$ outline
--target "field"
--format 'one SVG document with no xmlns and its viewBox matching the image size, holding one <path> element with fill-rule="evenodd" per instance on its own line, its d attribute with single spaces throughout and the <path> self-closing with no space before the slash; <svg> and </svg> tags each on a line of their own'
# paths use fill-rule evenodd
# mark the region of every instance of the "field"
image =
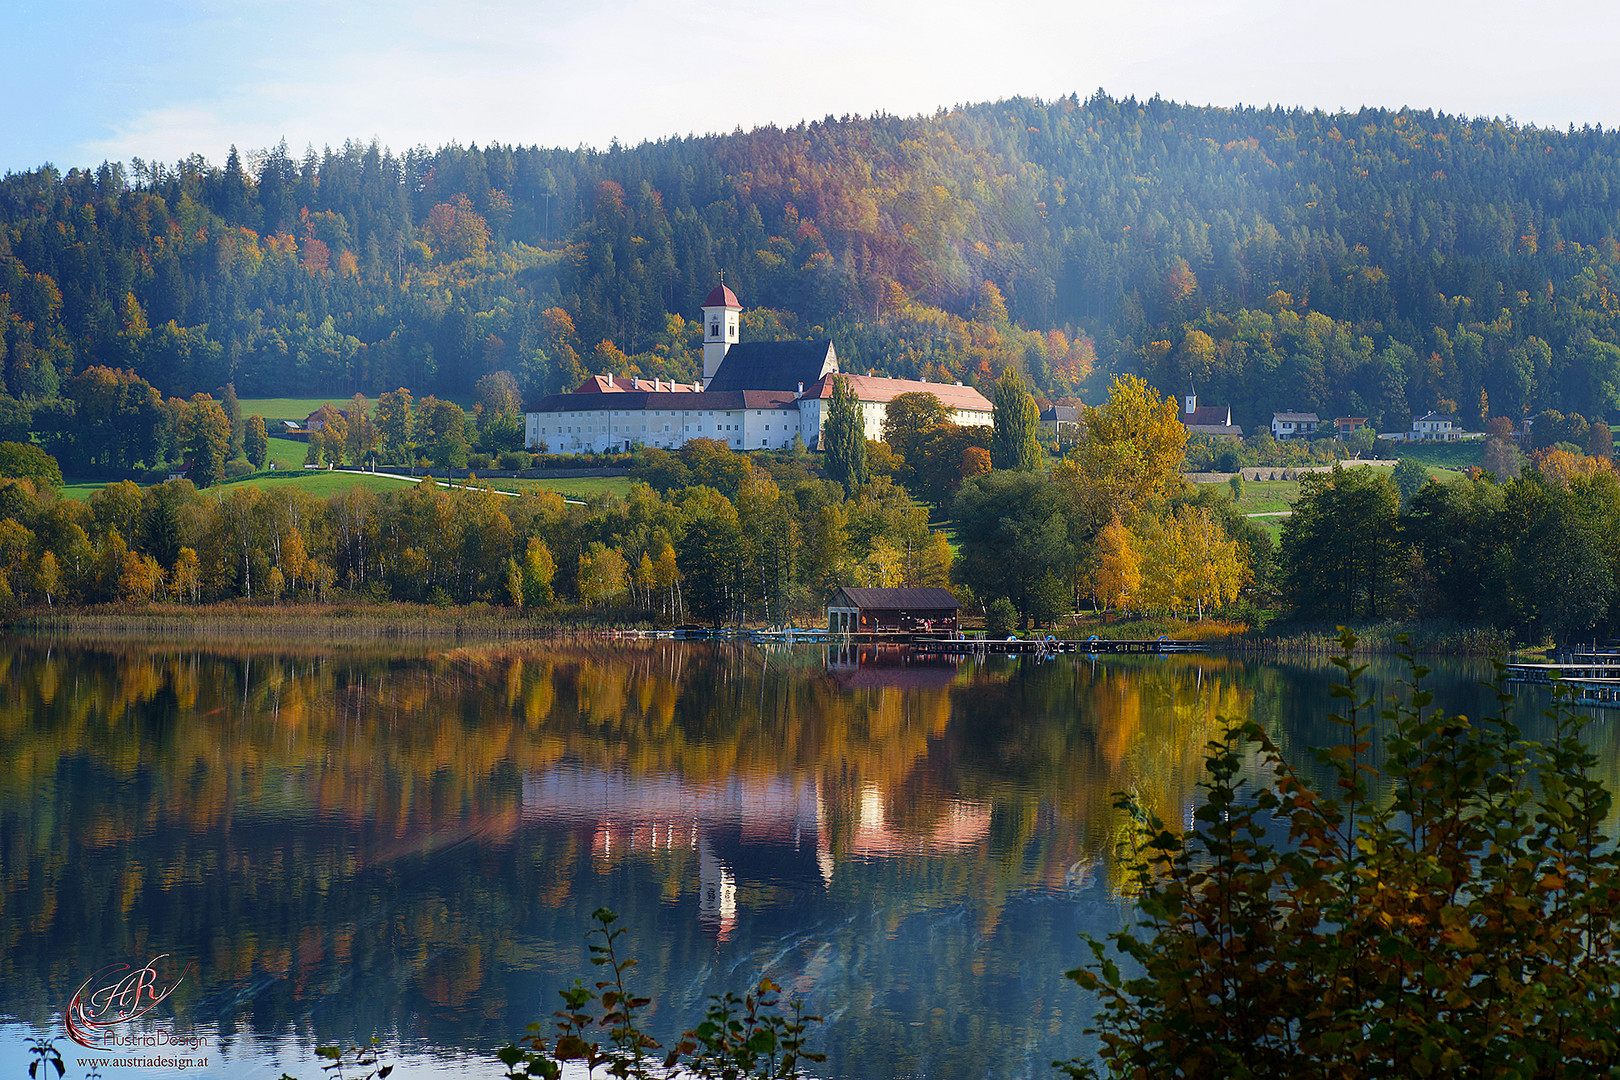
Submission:
<svg viewBox="0 0 1620 1080">
<path fill-rule="evenodd" d="M 347 396 L 260 398 L 240 398 L 238 402 L 242 417 L 257 415 L 265 420 L 267 429 L 273 428 L 282 420 L 302 421 L 311 413 L 317 410 L 324 404 L 330 404 L 341 411 L 346 408 L 353 395 Z M 441 400 L 452 400 L 470 412 L 472 399 L 452 398 L 441 398 Z M 375 397 L 368 395 L 370 413 L 375 413 L 377 401 Z"/>
<path fill-rule="evenodd" d="M 349 490 L 357 486 L 378 492 L 403 491 L 406 485 L 400 480 L 369 474 L 320 470 L 305 470 L 299 468 L 288 472 L 264 473 L 219 485 L 208 490 L 223 493 L 237 487 L 248 487 L 270 489 L 296 485 L 298 490 L 317 498 L 326 498 Z"/>
<path fill-rule="evenodd" d="M 1381 455 L 1404 459 L 1412 459 L 1428 466 L 1459 470 L 1483 464 L 1484 439 L 1448 443 L 1430 442 L 1399 443 L 1389 450 L 1380 443 L 1378 451 Z"/>
<path fill-rule="evenodd" d="M 307 416 L 325 404 L 330 404 L 341 410 L 347 406 L 348 398 L 340 397 L 289 397 L 285 398 L 240 398 L 238 403 L 243 417 L 258 415 L 265 419 L 267 430 L 276 427 L 281 420 L 293 420 L 301 423 Z"/>
</svg>

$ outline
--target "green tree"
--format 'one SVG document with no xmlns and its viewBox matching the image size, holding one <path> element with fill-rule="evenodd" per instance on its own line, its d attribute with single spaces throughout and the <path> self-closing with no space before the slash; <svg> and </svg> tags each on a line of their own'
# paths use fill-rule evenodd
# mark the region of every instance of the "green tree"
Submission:
<svg viewBox="0 0 1620 1080">
<path fill-rule="evenodd" d="M 233 460 L 243 454 L 245 433 L 244 422 L 235 389 L 234 383 L 227 383 L 222 390 L 221 404 L 230 425 L 229 459 Z"/>
<path fill-rule="evenodd" d="M 919 391 L 900 394 L 889 401 L 885 408 L 885 418 L 883 424 L 883 439 L 903 455 L 910 443 L 950 420 L 948 412 L 938 397 L 930 392 Z"/>
<path fill-rule="evenodd" d="M 1392 473 L 1392 479 L 1399 494 L 1401 506 L 1408 505 L 1416 493 L 1429 483 L 1431 479 L 1427 469 L 1417 460 L 1410 458 L 1401 458 Z"/>
<path fill-rule="evenodd" d="M 841 484 L 847 493 L 852 493 L 867 482 L 868 474 L 865 431 L 860 405 L 846 377 L 835 376 L 822 436 L 826 457 L 825 469 L 829 478 Z"/>
<path fill-rule="evenodd" d="M 1077 565 L 1076 548 L 1070 538 L 1070 516 L 1062 488 L 1045 472 L 994 471 L 965 481 L 953 504 L 960 554 L 954 568 L 955 578 L 981 597 L 1005 596 L 1026 615 L 1035 607 L 1032 595 L 1047 574 L 1065 583 L 1074 580 Z"/>
<path fill-rule="evenodd" d="M 182 435 L 183 445 L 192 465 L 191 479 L 198 488 L 206 488 L 222 479 L 230 444 L 230 422 L 221 406 L 207 394 L 198 393 L 189 400 L 184 415 Z"/>
<path fill-rule="evenodd" d="M 1369 752 L 1377 703 L 1362 695 L 1348 631 L 1334 662 L 1346 675 L 1332 695 L 1343 703 L 1343 746 L 1316 751 L 1314 771 L 1287 761 L 1260 721 L 1234 724 L 1209 749 L 1204 797 L 1188 829 L 1158 820 L 1129 794 L 1119 803 L 1134 823 L 1136 925 L 1110 935 L 1113 947 L 1090 939 L 1091 960 L 1068 976 L 1100 998 L 1100 1057 L 1114 1077 L 1523 1076 L 1562 1078 L 1611 1075 L 1620 1068 L 1620 941 L 1612 917 L 1620 880 L 1620 852 L 1609 835 L 1613 796 L 1593 774 L 1598 763 L 1566 706 L 1554 706 L 1552 738 L 1526 743 L 1507 702 L 1500 715 L 1472 719 L 1435 712 L 1414 662 L 1410 696 L 1384 710 L 1382 763 Z M 1077 1059 L 1063 1067 L 1073 1077 L 1096 1077 L 1094 1063 Z"/>
<path fill-rule="evenodd" d="M 1279 556 L 1283 594 L 1298 616 L 1315 619 L 1331 619 L 1344 622 L 1388 616 L 1394 606 L 1407 550 L 1398 530 L 1397 514 L 1399 499 L 1393 482 L 1364 466 L 1347 470 L 1337 466 L 1331 473 L 1310 473 L 1301 478 L 1301 494 L 1281 529 Z"/>
<path fill-rule="evenodd" d="M 26 479 L 34 483 L 37 488 L 47 488 L 58 490 L 62 487 L 63 478 L 57 461 L 43 450 L 31 444 L 12 442 L 0 442 L 0 477 Z"/>
<path fill-rule="evenodd" d="M 994 467 L 1006 470 L 1031 471 L 1039 468 L 1043 459 L 1039 439 L 1039 410 L 1018 368 L 1008 365 L 997 382 L 993 407 L 993 436 L 990 448 Z"/>
<path fill-rule="evenodd" d="M 610 603 L 624 594 L 629 583 L 628 563 L 620 552 L 599 542 L 592 542 L 579 558 L 577 582 L 580 598 L 583 603 L 594 606 Z"/>
<path fill-rule="evenodd" d="M 716 628 L 739 611 L 744 591 L 747 560 L 747 545 L 735 507 L 723 495 L 706 488 L 692 488 L 685 503 L 690 519 L 684 540 L 677 553 L 677 564 L 683 583 L 683 594 L 687 607 L 695 617 L 711 622 Z"/>
<path fill-rule="evenodd" d="M 247 459 L 256 471 L 264 469 L 268 456 L 268 438 L 263 418 L 257 415 L 247 418 L 244 435 L 244 451 Z"/>
<path fill-rule="evenodd" d="M 381 448 L 383 459 L 391 464 L 412 464 L 410 441 L 413 428 L 412 397 L 407 389 L 401 387 L 380 396 L 376 411 L 376 423 L 381 439 Z"/>
</svg>

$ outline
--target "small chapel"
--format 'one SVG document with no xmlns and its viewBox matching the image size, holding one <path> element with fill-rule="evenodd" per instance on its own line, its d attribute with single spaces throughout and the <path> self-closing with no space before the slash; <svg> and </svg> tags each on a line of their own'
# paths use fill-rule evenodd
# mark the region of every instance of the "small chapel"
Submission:
<svg viewBox="0 0 1620 1080">
<path fill-rule="evenodd" d="M 738 451 L 787 448 L 798 435 L 810 449 L 818 449 L 835 376 L 842 375 L 834 345 L 830 340 L 746 342 L 740 340 L 742 304 L 723 283 L 710 292 L 702 307 L 703 371 L 701 380 L 684 383 L 606 372 L 593 375 L 573 391 L 545 396 L 526 408 L 525 442 L 533 450 L 544 444 L 553 453 L 612 452 L 642 446 L 673 449 L 694 438 L 718 439 Z M 953 424 L 991 425 L 993 404 L 975 389 L 963 385 L 845 374 L 859 403 L 867 438 L 880 441 L 886 404 L 898 395 L 911 392 L 930 392 L 940 400 Z"/>
</svg>

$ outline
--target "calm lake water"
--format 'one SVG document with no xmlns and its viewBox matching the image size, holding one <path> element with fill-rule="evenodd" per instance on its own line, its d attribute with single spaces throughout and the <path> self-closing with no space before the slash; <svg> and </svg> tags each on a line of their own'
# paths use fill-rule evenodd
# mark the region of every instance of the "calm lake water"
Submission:
<svg viewBox="0 0 1620 1080">
<path fill-rule="evenodd" d="M 1081 1053 L 1090 1003 L 1061 973 L 1082 961 L 1078 932 L 1106 933 L 1124 918 L 1113 792 L 1132 789 L 1168 821 L 1189 818 L 1206 743 L 1224 717 L 1255 717 L 1292 751 L 1332 740 L 1326 664 L 1271 664 L 1214 656 L 941 662 L 896 652 L 758 649 L 696 643 L 537 643 L 410 652 L 351 649 L 276 650 L 130 645 L 91 647 L 0 640 L 0 1077 L 23 1075 L 27 1036 L 58 1032 L 65 1003 L 101 967 L 160 957 L 185 977 L 139 1031 L 171 1041 L 160 1053 L 208 1056 L 185 1075 L 320 1076 L 313 1046 L 380 1038 L 403 1075 L 499 1076 L 492 1052 L 557 1006 L 556 989 L 592 972 L 583 940 L 596 907 L 621 914 L 640 986 L 655 998 L 649 1026 L 665 1040 L 697 1021 L 708 994 L 744 990 L 767 974 L 823 1016 L 821 1074 L 834 1077 L 1045 1077 L 1053 1060 Z M 1429 680 L 1444 707 L 1473 715 L 1493 707 L 1486 664 L 1446 663 Z M 1374 662 L 1368 688 L 1391 693 L 1404 670 L 1394 660 Z M 1607 722 L 1592 730 L 1611 782 L 1620 753 Z"/>
</svg>

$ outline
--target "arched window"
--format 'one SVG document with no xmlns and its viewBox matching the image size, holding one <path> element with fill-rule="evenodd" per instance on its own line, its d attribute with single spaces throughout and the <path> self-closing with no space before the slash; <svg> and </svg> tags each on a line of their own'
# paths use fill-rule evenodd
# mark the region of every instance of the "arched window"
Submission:
<svg viewBox="0 0 1620 1080">
<path fill-rule="evenodd" d="M 711 329 L 710 336 L 713 338 L 717 338 L 720 336 L 719 325 L 718 321 L 711 324 Z"/>
</svg>

